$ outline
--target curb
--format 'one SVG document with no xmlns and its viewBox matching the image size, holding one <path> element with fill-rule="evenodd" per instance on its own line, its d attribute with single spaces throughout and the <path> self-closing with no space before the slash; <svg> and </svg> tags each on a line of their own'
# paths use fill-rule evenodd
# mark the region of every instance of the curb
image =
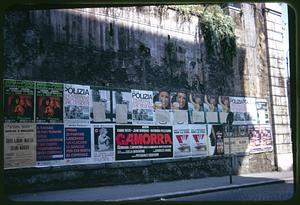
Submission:
<svg viewBox="0 0 300 205">
<path fill-rule="evenodd" d="M 243 184 L 239 185 L 230 185 L 215 187 L 211 188 L 197 189 L 185 191 L 180 191 L 168 193 L 160 194 L 149 195 L 138 197 L 131 197 L 120 199 L 109 200 L 105 200 L 103 201 L 110 202 L 114 202 L 135 201 L 145 201 L 162 200 L 170 198 L 174 198 L 179 197 L 192 195 L 199 194 L 221 191 L 233 189 L 248 187 L 264 185 L 278 183 L 284 183 L 284 182 L 293 180 L 293 178 L 288 178 L 284 179 L 270 180 L 265 181 L 250 183 Z"/>
</svg>

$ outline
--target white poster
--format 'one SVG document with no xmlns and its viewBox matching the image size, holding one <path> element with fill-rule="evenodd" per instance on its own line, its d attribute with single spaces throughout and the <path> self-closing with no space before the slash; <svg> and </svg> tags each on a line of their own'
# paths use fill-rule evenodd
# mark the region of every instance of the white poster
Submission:
<svg viewBox="0 0 300 205">
<path fill-rule="evenodd" d="M 266 99 L 256 99 L 257 116 L 257 123 L 260 124 L 268 124 L 269 122 L 269 118 L 268 103 Z"/>
<path fill-rule="evenodd" d="M 90 98 L 91 105 L 90 103 L 90 112 L 91 122 L 109 122 L 111 121 L 110 117 L 111 111 L 111 106 L 110 91 L 108 90 L 104 90 L 100 87 L 92 86 L 90 88 L 91 93 Z"/>
<path fill-rule="evenodd" d="M 153 116 L 153 91 L 136 90 L 132 90 L 131 92 L 132 96 L 132 104 L 133 114 L 132 119 L 134 124 L 152 124 L 154 123 Z"/>
<path fill-rule="evenodd" d="M 208 151 L 206 129 L 206 125 L 190 125 L 190 132 L 191 146 L 192 156 L 206 156 L 208 155 Z"/>
<path fill-rule="evenodd" d="M 234 114 L 234 119 L 233 124 L 256 124 L 257 122 L 257 117 L 256 100 L 255 98 L 247 97 L 230 97 L 230 109 Z"/>
<path fill-rule="evenodd" d="M 114 91 L 112 92 L 113 98 L 113 122 L 116 122 L 122 124 L 132 123 L 132 101 L 131 92 L 121 91 Z"/>
<path fill-rule="evenodd" d="M 169 110 L 155 110 L 154 113 L 154 118 L 155 124 L 160 125 L 170 125 L 172 124 L 171 111 Z"/>
<path fill-rule="evenodd" d="M 186 125 L 179 126 L 181 125 L 176 125 L 178 126 L 174 126 L 173 136 L 174 148 L 174 157 L 178 157 L 189 156 L 191 155 L 190 136 L 189 127 L 188 125 L 184 126 Z"/>
<path fill-rule="evenodd" d="M 112 125 L 98 124 L 94 124 L 92 134 L 93 132 L 92 141 L 92 157 L 95 163 L 111 162 L 115 160 L 114 153 L 114 126 Z"/>
<path fill-rule="evenodd" d="M 186 110 L 173 110 L 173 118 L 172 118 L 173 120 L 173 124 L 176 125 L 181 125 L 186 124 L 187 126 L 188 122 L 188 111 Z"/>
<path fill-rule="evenodd" d="M 36 129 L 34 123 L 4 123 L 4 169 L 11 168 L 34 167 L 36 164 Z"/>
<path fill-rule="evenodd" d="M 81 85 L 65 84 L 64 87 L 64 122 L 71 123 L 90 123 L 90 87 Z"/>
</svg>

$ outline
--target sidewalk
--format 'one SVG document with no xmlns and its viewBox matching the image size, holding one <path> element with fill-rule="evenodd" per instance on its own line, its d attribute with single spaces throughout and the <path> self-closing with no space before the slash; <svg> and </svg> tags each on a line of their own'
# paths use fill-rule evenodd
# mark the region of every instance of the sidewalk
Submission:
<svg viewBox="0 0 300 205">
<path fill-rule="evenodd" d="M 293 180 L 293 174 L 292 170 L 287 172 L 270 172 L 250 174 L 246 174 L 232 177 L 232 184 L 229 183 L 229 176 L 217 177 L 210 177 L 197 179 L 173 181 L 169 182 L 161 182 L 145 184 L 122 185 L 88 188 L 74 189 L 54 191 L 35 193 L 17 194 L 8 196 L 10 200 L 15 201 L 121 201 L 144 200 L 157 200 L 165 198 L 169 198 L 194 194 L 204 193 L 242 187 L 253 186 L 261 184 L 277 183 L 281 183 L 287 180 Z"/>
</svg>

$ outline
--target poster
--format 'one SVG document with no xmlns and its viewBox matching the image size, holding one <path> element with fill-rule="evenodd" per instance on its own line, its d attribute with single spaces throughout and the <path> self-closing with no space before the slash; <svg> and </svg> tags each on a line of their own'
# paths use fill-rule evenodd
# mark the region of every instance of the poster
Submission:
<svg viewBox="0 0 300 205">
<path fill-rule="evenodd" d="M 257 122 L 257 117 L 256 102 L 255 98 L 245 97 L 230 97 L 230 108 L 231 110 L 234 114 L 234 119 L 233 124 L 256 124 Z"/>
<path fill-rule="evenodd" d="M 174 131 L 173 131 L 174 153 L 174 157 L 178 157 L 189 156 L 191 155 L 190 134 L 189 126 L 179 125 L 175 126 L 173 126 Z"/>
<path fill-rule="evenodd" d="M 257 123 L 260 124 L 269 124 L 269 118 L 268 103 L 266 99 L 256 99 L 257 118 Z"/>
<path fill-rule="evenodd" d="M 4 80 L 4 121 L 7 122 L 34 122 L 34 95 L 35 83 L 31 81 L 8 80 Z"/>
<path fill-rule="evenodd" d="M 89 104 L 90 98 L 90 87 L 88 86 L 78 85 L 68 84 L 64 84 L 64 122 L 71 123 L 73 122 L 78 123 L 90 123 L 90 116 L 89 118 L 90 113 L 89 109 L 90 103 Z"/>
<path fill-rule="evenodd" d="M 173 149 L 172 126 L 163 126 L 129 125 L 115 125 L 115 152 L 116 160 L 128 160 L 141 159 L 164 158 L 168 158 L 173 157 Z"/>
<path fill-rule="evenodd" d="M 249 125 L 248 127 L 249 141 L 250 151 L 248 152 L 253 153 L 268 152 L 273 150 L 273 144 L 271 132 L 271 127 L 268 125 Z"/>
<path fill-rule="evenodd" d="M 188 111 L 184 110 L 174 110 L 173 113 L 173 124 L 176 125 L 188 124 Z"/>
<path fill-rule="evenodd" d="M 123 124 L 132 123 L 132 101 L 131 92 L 119 91 L 113 91 L 113 122 L 115 122 L 119 124 Z"/>
<path fill-rule="evenodd" d="M 204 98 L 204 107 L 206 119 L 206 123 L 219 123 L 218 114 L 218 109 L 217 96 L 213 95 L 205 95 Z"/>
<path fill-rule="evenodd" d="M 66 125 L 65 128 L 65 161 L 67 164 L 80 163 L 88 163 L 92 162 L 91 157 L 91 129 L 88 125 L 84 126 L 84 125 L 80 126 L 70 125 Z"/>
<path fill-rule="evenodd" d="M 154 113 L 154 120 L 155 124 L 160 125 L 170 125 L 172 124 L 171 113 L 171 97 L 169 91 L 163 90 L 159 91 L 153 91 L 153 95 L 154 95 L 153 99 Z"/>
<path fill-rule="evenodd" d="M 220 121 L 220 124 L 226 123 L 227 116 L 230 111 L 230 101 L 228 96 L 219 96 L 218 101 L 218 109 Z"/>
<path fill-rule="evenodd" d="M 36 122 L 41 123 L 62 123 L 63 121 L 63 88 L 64 90 L 63 84 L 58 83 L 36 82 Z"/>
<path fill-rule="evenodd" d="M 221 125 L 207 125 L 208 127 L 208 139 L 209 151 L 209 155 L 220 155 L 224 154 L 224 141 L 223 126 Z"/>
<path fill-rule="evenodd" d="M 206 131 L 206 125 L 190 125 L 190 133 L 191 139 L 190 137 L 191 145 L 192 156 L 207 156 L 208 154 L 207 138 Z"/>
<path fill-rule="evenodd" d="M 11 168 L 34 167 L 36 164 L 36 135 L 35 124 L 31 123 L 4 123 L 4 168 Z"/>
<path fill-rule="evenodd" d="M 152 124 L 154 123 L 153 118 L 153 92 L 151 91 L 137 90 L 133 90 L 131 91 L 132 97 L 132 107 L 133 111 L 132 120 L 134 124 Z"/>
<path fill-rule="evenodd" d="M 64 125 L 62 124 L 37 124 L 36 127 L 37 145 L 36 149 L 37 165 L 42 166 L 63 165 L 64 153 Z"/>
<path fill-rule="evenodd" d="M 231 134 L 232 135 L 228 134 L 227 126 L 224 127 L 224 153 L 227 154 L 244 154 L 249 152 L 249 139 L 247 131 L 247 125 L 233 125 L 232 128 Z M 230 148 L 229 146 L 230 143 Z"/>
<path fill-rule="evenodd" d="M 192 93 L 189 94 L 188 105 L 191 121 L 191 123 L 195 124 L 198 123 L 205 123 L 204 105 L 204 95 Z"/>
<path fill-rule="evenodd" d="M 110 113 L 111 115 L 111 98 L 110 93 L 112 93 L 108 90 L 104 90 L 100 87 L 92 86 L 90 88 L 91 93 L 90 98 L 91 105 L 90 106 L 90 112 L 91 122 L 111 122 Z"/>
<path fill-rule="evenodd" d="M 114 161 L 114 126 L 112 125 L 94 124 L 93 127 L 92 147 L 93 159 L 95 163 L 109 162 Z"/>
</svg>

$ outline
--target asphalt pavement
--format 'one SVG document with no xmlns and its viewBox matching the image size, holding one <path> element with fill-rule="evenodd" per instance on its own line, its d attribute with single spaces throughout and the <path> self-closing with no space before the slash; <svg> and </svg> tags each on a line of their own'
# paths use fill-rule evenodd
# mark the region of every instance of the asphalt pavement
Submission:
<svg viewBox="0 0 300 205">
<path fill-rule="evenodd" d="M 113 201 L 117 202 L 124 201 L 148 201 L 164 199 L 185 196 L 196 194 L 206 193 L 238 188 L 255 186 L 276 183 L 281 183 L 293 180 L 293 171 L 283 171 L 281 172 L 269 172 L 248 174 L 244 174 L 236 176 L 232 176 L 232 184 L 230 184 L 229 176 L 215 177 L 209 177 L 197 179 L 183 180 L 164 182 L 157 182 L 145 184 L 118 185 L 112 186 L 107 186 L 88 188 L 71 189 L 65 190 L 42 192 L 8 195 L 8 199 L 12 201 L 41 201 L 46 202 L 61 201 L 65 202 L 67 201 L 71 202 L 78 201 Z"/>
</svg>

